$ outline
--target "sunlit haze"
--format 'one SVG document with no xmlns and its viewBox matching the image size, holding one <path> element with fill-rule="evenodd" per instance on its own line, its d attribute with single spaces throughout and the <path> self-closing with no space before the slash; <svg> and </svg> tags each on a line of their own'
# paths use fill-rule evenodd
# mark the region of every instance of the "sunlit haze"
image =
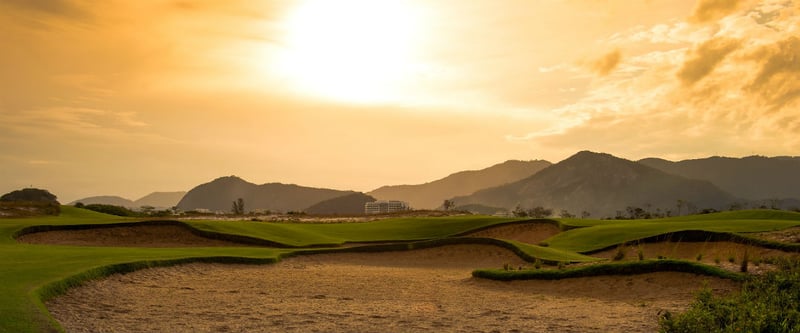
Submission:
<svg viewBox="0 0 800 333">
<path fill-rule="evenodd" d="M 484 168 L 510 159 L 559 161 L 583 149 L 604 152 L 628 159 L 659 157 L 675 160 L 713 156 L 800 155 L 800 0 L 649 0 L 444 1 L 400 0 L 266 0 L 40 1 L 0 1 L 0 193 L 30 186 L 48 189 L 65 202 L 92 195 L 118 195 L 134 199 L 154 191 L 183 191 L 221 176 L 236 175 L 254 183 L 278 182 L 366 192 L 382 185 L 424 183 L 458 171 Z"/>
</svg>

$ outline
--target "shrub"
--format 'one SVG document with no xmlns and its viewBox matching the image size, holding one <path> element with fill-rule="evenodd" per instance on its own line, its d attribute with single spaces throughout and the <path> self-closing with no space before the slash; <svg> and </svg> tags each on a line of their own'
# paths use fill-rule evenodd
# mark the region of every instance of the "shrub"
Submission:
<svg viewBox="0 0 800 333">
<path fill-rule="evenodd" d="M 84 206 L 84 208 L 90 210 L 111 215 L 122 216 L 138 216 L 139 214 L 127 208 L 120 206 L 111 205 L 103 204 L 90 204 Z"/>
<path fill-rule="evenodd" d="M 732 255 L 729 255 L 728 260 L 730 263 L 735 263 L 735 259 L 736 259 L 734 255 L 730 254 Z"/>
<path fill-rule="evenodd" d="M 542 264 L 541 260 L 538 258 L 536 258 L 534 262 L 534 268 L 538 270 L 539 269 L 541 268 Z"/>
<path fill-rule="evenodd" d="M 734 293 L 716 298 L 708 287 L 701 291 L 687 311 L 678 314 L 664 313 L 659 320 L 661 331 L 666 333 L 681 332 L 772 332 L 776 333 L 797 332 L 800 325 L 800 261 L 796 259 L 781 261 L 781 270 L 750 278 L 744 283 L 739 293 Z"/>
<path fill-rule="evenodd" d="M 637 252 L 638 258 L 640 261 L 644 260 L 644 256 L 643 249 L 640 247 L 638 247 Z"/>
<path fill-rule="evenodd" d="M 701 261 L 703 257 L 703 254 L 702 253 L 698 253 L 696 257 L 697 262 L 698 261 Z"/>
<path fill-rule="evenodd" d="M 617 251 L 614 256 L 613 259 L 613 261 L 619 261 L 625 258 L 625 250 L 624 246 L 621 245 L 617 247 Z"/>
<path fill-rule="evenodd" d="M 745 251 L 742 258 L 740 269 L 741 272 L 746 273 L 748 270 L 748 253 L 746 249 Z"/>
</svg>

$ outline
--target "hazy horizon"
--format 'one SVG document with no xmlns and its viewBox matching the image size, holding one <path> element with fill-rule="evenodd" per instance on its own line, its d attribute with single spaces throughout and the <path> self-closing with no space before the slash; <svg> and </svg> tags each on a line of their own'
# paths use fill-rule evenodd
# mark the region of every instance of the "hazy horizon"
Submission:
<svg viewBox="0 0 800 333">
<path fill-rule="evenodd" d="M 183 191 L 222 176 L 235 175 L 254 183 L 278 182 L 346 190 L 369 191 L 383 185 L 425 183 L 459 171 L 481 169 L 510 159 L 559 161 L 585 149 L 634 160 L 650 157 L 677 160 L 715 156 L 796 156 L 800 151 L 800 61 L 800 1 L 752 0 L 695 0 L 607 1 L 567 0 L 495 2 L 491 1 L 347 0 L 242 1 L 174 0 L 87 3 L 75 0 L 31 1 L 13 0 L 0 3 L 0 44 L 9 45 L 0 56 L 0 193 L 30 186 L 51 190 L 63 203 L 93 195 L 116 195 L 135 200 L 153 191 Z"/>
</svg>

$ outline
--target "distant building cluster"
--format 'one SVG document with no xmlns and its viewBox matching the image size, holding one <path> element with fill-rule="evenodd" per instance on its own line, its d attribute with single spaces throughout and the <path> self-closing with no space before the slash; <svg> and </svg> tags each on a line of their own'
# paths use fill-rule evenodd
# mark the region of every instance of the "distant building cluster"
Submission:
<svg viewBox="0 0 800 333">
<path fill-rule="evenodd" d="M 369 202 L 365 203 L 364 210 L 366 214 L 375 214 L 390 213 L 410 210 L 410 207 L 407 202 L 400 201 L 394 200 L 378 200 L 380 201 Z"/>
</svg>

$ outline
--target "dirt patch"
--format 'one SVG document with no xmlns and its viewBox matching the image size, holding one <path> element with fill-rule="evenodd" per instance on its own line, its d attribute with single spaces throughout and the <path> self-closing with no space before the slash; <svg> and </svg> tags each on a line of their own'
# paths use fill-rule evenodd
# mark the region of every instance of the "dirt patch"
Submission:
<svg viewBox="0 0 800 333">
<path fill-rule="evenodd" d="M 733 271 L 739 271 L 744 252 L 747 252 L 749 262 L 748 269 L 751 273 L 759 273 L 771 266 L 760 262 L 766 258 L 781 257 L 797 255 L 797 253 L 788 252 L 730 242 L 671 242 L 642 243 L 638 245 L 623 246 L 624 258 L 621 260 L 638 260 L 638 252 L 640 248 L 645 259 L 655 259 L 661 257 L 665 258 L 689 260 L 717 266 Z M 617 253 L 618 249 L 611 249 L 591 254 L 591 256 L 612 259 Z"/>
<path fill-rule="evenodd" d="M 536 244 L 559 233 L 560 231 L 559 227 L 550 223 L 535 222 L 533 223 L 511 224 L 495 226 L 482 230 L 464 235 L 468 237 L 480 237 L 511 240 L 532 244 Z"/>
<path fill-rule="evenodd" d="M 78 246 L 127 247 L 239 247 L 251 245 L 202 237 L 194 234 L 187 228 L 175 225 L 141 225 L 139 226 L 121 226 L 94 228 L 77 230 L 58 230 L 38 232 L 26 234 L 16 238 L 20 242 L 34 244 L 69 245 Z"/>
<path fill-rule="evenodd" d="M 748 233 L 744 235 L 778 242 L 787 243 L 800 243 L 800 227 L 793 227 L 787 229 L 767 232 L 757 233 Z"/>
<path fill-rule="evenodd" d="M 519 332 L 542 331 L 575 332 L 597 331 L 610 332 L 652 332 L 657 330 L 658 312 L 683 310 L 691 301 L 695 292 L 705 281 L 719 293 L 736 289 L 737 285 L 730 281 L 681 273 L 654 273 L 641 275 L 567 279 L 559 281 L 524 281 L 502 282 L 470 278 L 471 269 L 498 266 L 505 262 L 515 264 L 523 262 L 506 249 L 485 245 L 455 245 L 437 248 L 400 252 L 328 254 L 290 258 L 276 264 L 259 266 L 245 265 L 198 264 L 144 270 L 88 283 L 48 302 L 47 307 L 68 332 L 360 332 L 368 331 L 403 332 L 445 331 L 450 332 Z"/>
</svg>

